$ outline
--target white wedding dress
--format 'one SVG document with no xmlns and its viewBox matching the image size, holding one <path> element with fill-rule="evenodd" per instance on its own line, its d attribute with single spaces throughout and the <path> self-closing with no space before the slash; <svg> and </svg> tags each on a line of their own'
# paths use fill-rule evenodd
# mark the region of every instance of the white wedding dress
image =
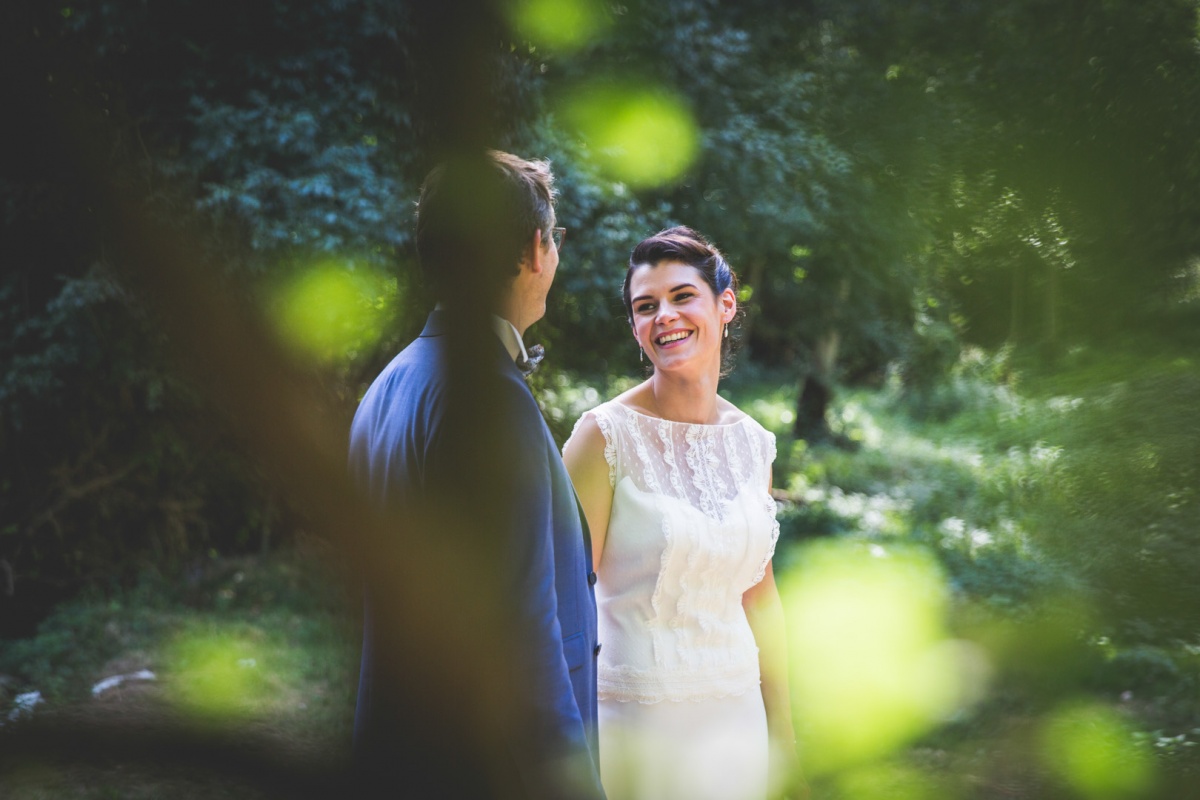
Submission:
<svg viewBox="0 0 1200 800">
<path fill-rule="evenodd" d="M 742 606 L 742 594 L 762 579 L 779 535 L 774 502 L 769 493 L 770 470 L 775 456 L 775 437 L 748 416 L 728 425 L 686 424 L 648 416 L 612 400 L 586 413 L 594 417 L 606 441 L 605 455 L 614 496 L 596 587 L 599 635 L 598 679 L 601 779 L 609 800 L 738 800 L 767 797 L 768 733 L 760 685 L 758 649 Z"/>
</svg>

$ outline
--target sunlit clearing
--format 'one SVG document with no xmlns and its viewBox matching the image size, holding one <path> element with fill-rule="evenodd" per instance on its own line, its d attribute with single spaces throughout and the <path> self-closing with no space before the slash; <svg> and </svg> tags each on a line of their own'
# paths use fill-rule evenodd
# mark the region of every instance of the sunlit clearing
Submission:
<svg viewBox="0 0 1200 800">
<path fill-rule="evenodd" d="M 1089 800 L 1110 800 L 1145 796 L 1155 780 L 1151 756 L 1135 742 L 1132 733 L 1114 711 L 1104 706 L 1082 704 L 1065 707 L 1049 717 L 1042 730 L 1042 752 L 1048 766 L 1078 793 Z"/>
<path fill-rule="evenodd" d="M 297 273 L 278 288 L 271 304 L 272 318 L 281 337 L 302 356 L 322 362 L 333 362 L 350 358 L 378 341 L 396 310 L 396 281 L 370 269 L 327 262 Z"/>
<path fill-rule="evenodd" d="M 197 717 L 215 719 L 246 716 L 264 701 L 266 690 L 265 665 L 258 648 L 246 640 L 219 634 L 195 634 L 180 637 L 169 655 L 172 697 L 182 709 Z"/>
<path fill-rule="evenodd" d="M 515 0 L 509 6 L 509 19 L 515 31 L 531 43 L 562 51 L 578 48 L 609 28 L 611 20 L 603 4 L 597 0 Z"/>
<path fill-rule="evenodd" d="M 599 166 L 612 178 L 635 187 L 649 187 L 668 183 L 680 177 L 695 159 L 698 146 L 698 130 L 690 111 L 679 97 L 664 90 L 626 84 L 622 86 L 587 86 L 577 89 L 564 103 L 566 118 L 588 143 Z"/>
<path fill-rule="evenodd" d="M 806 769 L 814 774 L 836 771 L 885 756 L 979 698 L 990 670 L 982 651 L 970 644 L 949 639 L 944 627 L 947 598 L 946 580 L 935 560 L 925 550 L 890 548 L 846 542 L 822 542 L 806 546 L 797 565 L 781 582 L 789 635 L 789 653 L 797 726 L 804 740 Z"/>
</svg>

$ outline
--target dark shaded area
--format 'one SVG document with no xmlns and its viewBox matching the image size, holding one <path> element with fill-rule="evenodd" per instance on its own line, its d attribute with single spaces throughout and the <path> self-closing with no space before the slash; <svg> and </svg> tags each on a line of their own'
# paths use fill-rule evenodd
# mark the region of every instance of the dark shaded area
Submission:
<svg viewBox="0 0 1200 800">
<path fill-rule="evenodd" d="M 283 752 L 277 738 L 236 731 L 205 728 L 187 720 L 164 720 L 128 722 L 90 721 L 67 715 L 31 721 L 0 734 L 5 750 L 0 762 L 0 773 L 15 773 L 33 766 L 80 764 L 107 766 L 114 763 L 205 774 L 220 774 L 273 796 L 308 798 L 338 796 L 352 787 L 344 764 L 314 758 L 311 753 L 295 754 Z"/>
<path fill-rule="evenodd" d="M 346 418 L 323 400 L 308 376 L 298 371 L 256 317 L 215 280 L 198 232 L 181 219 L 168 226 L 110 149 L 119 128 L 70 90 L 47 89 L 38 70 L 13 89 L 25 108 L 36 103 L 27 133 L 59 167 L 60 182 L 73 188 L 81 223 L 93 230 L 76 246 L 104 251 L 147 304 L 192 387 L 216 408 L 234 438 L 314 529 L 342 548 L 379 600 L 377 624 L 389 633 L 378 655 L 383 673 L 397 676 L 393 709 L 412 745 L 428 762 L 418 777 L 389 775 L 390 781 L 403 780 L 407 796 L 511 796 L 516 790 L 503 751 L 520 745 L 520 684 L 507 671 L 513 623 L 484 566 L 505 548 L 488 522 L 507 502 L 501 487 L 478 487 L 485 502 L 456 510 L 409 508 L 385 518 L 368 511 L 345 475 Z M 143 758 L 193 764 L 254 778 L 281 795 L 329 794 L 339 785 L 357 794 L 376 790 L 376 775 L 348 772 L 340 765 L 312 765 L 303 771 L 275 761 L 268 748 L 228 739 L 228 732 L 183 726 L 121 730 L 108 725 L 46 720 L 36 725 L 5 728 L 4 754 L 29 758 Z M 430 73 L 444 77 L 423 109 L 446 146 L 443 155 L 472 163 L 486 139 L 488 59 L 471 48 L 496 39 L 499 31 L 481 4 L 463 17 L 430 7 L 417 15 Z M 457 406 L 464 460 L 484 465 L 501 454 L 491 446 L 499 412 L 482 396 L 458 390 L 450 395 Z M 451 377 L 476 370 L 475 355 L 466 329 L 452 340 Z M 487 224 L 496 198 L 476 197 L 471 218 Z M 41 55 L 36 40 L 17 56 Z M 488 653 L 488 669 L 474 667 L 479 652 Z M 465 109 L 458 101 L 465 96 L 474 100 Z M 490 298 L 478 297 L 479 307 L 488 307 Z"/>
</svg>

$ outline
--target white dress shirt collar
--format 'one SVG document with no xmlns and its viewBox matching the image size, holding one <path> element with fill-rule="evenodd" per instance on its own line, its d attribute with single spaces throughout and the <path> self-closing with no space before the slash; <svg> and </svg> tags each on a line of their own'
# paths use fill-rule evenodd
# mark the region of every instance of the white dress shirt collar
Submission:
<svg viewBox="0 0 1200 800">
<path fill-rule="evenodd" d="M 492 315 L 492 327 L 514 361 L 519 363 L 528 361 L 528 354 L 521 336 L 513 324 L 507 320 L 497 315 Z"/>
</svg>

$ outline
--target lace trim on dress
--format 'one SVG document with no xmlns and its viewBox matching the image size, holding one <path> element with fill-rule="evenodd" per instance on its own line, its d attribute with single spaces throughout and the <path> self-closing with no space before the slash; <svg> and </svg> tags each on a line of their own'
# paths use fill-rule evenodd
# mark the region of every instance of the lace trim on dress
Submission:
<svg viewBox="0 0 1200 800">
<path fill-rule="evenodd" d="M 705 547 L 693 547 L 689 550 L 685 575 L 699 575 L 698 586 L 694 591 L 680 576 L 681 593 L 678 601 L 680 617 L 693 617 L 699 629 L 698 646 L 682 652 L 684 642 L 680 641 L 681 653 L 694 663 L 696 654 L 711 656 L 710 649 L 714 634 L 714 626 L 708 609 L 710 597 L 719 583 L 715 582 L 715 575 L 725 564 L 723 549 L 723 538 L 712 523 L 722 521 L 726 514 L 728 501 L 724 498 L 726 486 L 717 476 L 720 460 L 717 454 L 717 438 L 712 428 L 692 424 L 686 429 L 685 440 L 687 444 L 686 459 L 692 474 L 692 482 L 698 492 L 699 502 L 707 522 L 697 533 L 697 540 L 707 541 Z M 702 551 L 706 557 L 703 566 L 697 562 Z"/>
<path fill-rule="evenodd" d="M 748 472 L 742 460 L 741 453 L 741 449 L 737 447 L 725 447 L 726 455 L 732 474 L 736 476 L 742 475 L 753 474 L 753 472 Z M 754 438 L 754 431 L 750 431 L 750 439 Z M 753 462 L 756 464 L 760 462 Z"/>
<path fill-rule="evenodd" d="M 700 510 L 712 519 L 723 520 L 723 499 L 726 487 L 716 474 L 720 462 L 716 454 L 714 437 L 706 427 L 698 425 L 690 425 L 684 438 L 687 443 L 686 460 L 692 474 L 692 481 L 699 493 Z"/>
<path fill-rule="evenodd" d="M 674 444 L 671 434 L 672 428 L 668 420 L 660 420 L 655 427 L 663 453 L 663 460 L 667 467 L 667 477 L 678 497 L 686 497 L 687 493 L 684 485 L 682 473 L 677 461 Z M 671 537 L 667 535 L 668 546 L 661 555 L 660 570 L 660 577 L 655 589 L 652 604 L 657 616 L 662 588 L 662 578 L 666 573 Z M 687 611 L 681 605 L 689 593 L 687 577 L 688 572 L 678 575 L 680 599 L 676 603 L 674 619 L 681 619 Z M 688 653 L 681 638 L 676 637 L 676 653 L 681 662 L 686 663 Z M 656 500 L 663 515 L 664 534 L 669 531 L 670 524 L 668 511 L 663 508 L 661 501 Z M 655 641 L 656 661 L 662 662 L 658 656 L 659 636 Z M 638 425 L 639 421 L 637 417 L 629 417 L 631 427 Z"/>
<path fill-rule="evenodd" d="M 768 496 L 766 506 L 773 520 L 770 538 L 770 543 L 766 557 L 757 571 L 752 583 L 756 585 L 764 579 L 766 570 L 773 557 L 780 534 L 780 526 L 778 520 L 774 517 L 778 506 L 772 497 Z"/>
<path fill-rule="evenodd" d="M 763 458 L 763 439 L 756 435 L 749 436 L 749 444 L 751 451 L 751 459 L 755 465 L 761 465 L 764 463 Z M 768 463 L 767 469 L 771 469 Z M 768 432 L 767 436 L 771 436 Z"/>
<path fill-rule="evenodd" d="M 767 555 L 760 566 L 753 580 L 755 586 L 764 579 L 766 570 L 773 557 L 780 533 L 780 527 L 777 517 L 777 503 L 768 491 L 766 497 L 765 506 L 772 521 L 772 527 Z M 776 437 L 771 433 L 764 430 L 764 437 L 768 446 L 769 458 L 765 461 L 766 481 L 770 484 L 772 466 L 777 455 Z M 764 463 L 760 458 L 757 463 Z"/>
<path fill-rule="evenodd" d="M 667 420 L 661 420 L 657 426 L 657 431 L 663 450 L 664 461 L 668 468 L 668 477 L 679 498 L 687 496 L 680 469 L 677 462 L 674 446 L 671 436 L 671 426 Z"/>
<path fill-rule="evenodd" d="M 597 694 L 600 699 L 651 704 L 666 701 L 695 701 L 740 695 L 761 685 L 756 650 L 753 659 L 719 668 L 710 668 L 701 673 L 690 670 L 645 670 L 626 665 L 614 666 L 598 665 Z"/>
<path fill-rule="evenodd" d="M 596 421 L 605 441 L 604 455 L 609 471 L 609 481 L 610 487 L 615 489 L 616 483 L 617 457 L 617 450 L 614 431 L 612 429 L 612 424 L 606 413 L 601 413 L 599 409 L 594 409 L 590 412 Z"/>
</svg>

